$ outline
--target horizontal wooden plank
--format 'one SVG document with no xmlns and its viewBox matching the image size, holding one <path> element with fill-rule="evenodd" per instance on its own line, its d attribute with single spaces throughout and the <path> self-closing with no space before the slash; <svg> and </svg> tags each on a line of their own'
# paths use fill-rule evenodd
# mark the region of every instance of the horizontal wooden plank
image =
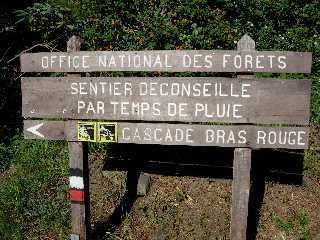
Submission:
<svg viewBox="0 0 320 240">
<path fill-rule="evenodd" d="M 309 127 L 267 127 L 248 125 L 238 125 L 234 126 L 228 125 L 206 125 L 151 123 L 136 123 L 120 122 L 116 123 L 96 122 L 62 121 L 28 120 L 24 120 L 24 136 L 28 139 L 38 139 L 78 141 L 80 140 L 98 142 L 104 141 L 104 138 L 106 130 L 111 130 L 108 136 L 117 135 L 113 142 L 124 143 L 147 144 L 176 145 L 205 146 L 236 147 L 265 148 L 275 148 L 304 149 L 308 148 Z M 82 130 L 81 126 L 95 124 L 95 130 L 90 133 L 90 126 L 87 133 L 91 135 L 91 139 L 82 139 L 82 135 L 79 135 Z M 115 126 L 115 128 L 110 128 L 110 126 Z"/>
<path fill-rule="evenodd" d="M 312 55 L 310 52 L 265 51 L 247 51 L 213 50 L 157 50 L 155 51 L 83 51 L 74 53 L 54 52 L 28 53 L 21 55 L 21 72 L 84 72 L 107 71 L 153 71 L 176 72 L 273 72 L 278 73 L 282 72 L 295 73 L 311 73 Z"/>
<path fill-rule="evenodd" d="M 310 81 L 306 80 L 253 79 L 217 78 L 197 78 L 22 78 L 22 113 L 25 118 L 100 119 L 116 120 L 169 121 L 192 122 L 217 122 L 240 123 L 262 123 L 309 124 L 309 109 Z"/>
</svg>

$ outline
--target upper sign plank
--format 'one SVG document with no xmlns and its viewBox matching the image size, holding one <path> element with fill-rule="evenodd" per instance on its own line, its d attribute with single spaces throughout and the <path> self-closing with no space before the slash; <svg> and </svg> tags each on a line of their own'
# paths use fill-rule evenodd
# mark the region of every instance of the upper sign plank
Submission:
<svg viewBox="0 0 320 240">
<path fill-rule="evenodd" d="M 310 52 L 292 52 L 270 51 L 236 51 L 214 50 L 157 50 L 155 51 L 82 51 L 74 53 L 53 52 L 33 53 L 29 53 L 21 55 L 21 72 L 83 72 L 118 71 L 151 71 L 174 72 L 269 72 L 280 73 L 284 72 L 291 73 L 311 73 L 312 55 Z"/>
<path fill-rule="evenodd" d="M 22 78 L 22 113 L 25 118 L 48 118 L 81 119 L 133 120 L 154 121 L 207 122 L 246 123 L 309 124 L 309 109 L 310 81 L 304 80 L 256 79 L 210 78 L 199 77 L 195 78 L 123 78 L 92 78 L 63 77 L 61 78 Z"/>
</svg>

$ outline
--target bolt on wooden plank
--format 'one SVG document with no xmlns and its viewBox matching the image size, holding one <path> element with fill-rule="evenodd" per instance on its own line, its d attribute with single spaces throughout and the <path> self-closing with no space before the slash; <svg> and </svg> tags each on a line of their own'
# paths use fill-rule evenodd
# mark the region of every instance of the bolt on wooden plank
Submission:
<svg viewBox="0 0 320 240">
<path fill-rule="evenodd" d="M 311 70 L 312 54 L 308 52 L 255 51 L 205 50 L 159 50 L 155 51 L 86 51 L 71 53 L 54 52 L 48 53 L 28 53 L 21 55 L 21 72 L 79 72 L 112 71 L 153 71 L 176 72 L 276 72 L 292 72 L 309 73 Z"/>
<path fill-rule="evenodd" d="M 86 134 L 91 135 L 91 139 L 79 139 L 80 126 L 86 122 L 80 121 L 55 121 L 33 120 L 24 120 L 24 134 L 25 138 L 32 139 L 62 140 L 75 141 L 90 141 L 94 138 L 94 142 L 106 142 L 101 140 L 101 135 L 105 136 L 107 130 L 109 136 L 117 136 L 110 142 L 121 143 L 150 144 L 173 145 L 206 146 L 235 147 L 270 148 L 307 149 L 308 145 L 309 127 L 272 127 L 248 125 L 238 125 L 234 126 L 226 125 L 209 125 L 187 124 L 146 123 L 138 123 L 120 122 L 116 123 L 98 122 L 88 122 L 88 126 L 94 124 L 95 128 L 85 129 Z M 91 133 L 90 129 L 95 129 Z"/>
<path fill-rule="evenodd" d="M 152 121 L 210 122 L 249 123 L 266 123 L 309 124 L 309 109 L 310 81 L 304 80 L 256 79 L 208 78 L 80 78 L 41 78 L 22 78 L 22 113 L 25 118 L 48 118 L 81 119 L 135 120 Z"/>
</svg>

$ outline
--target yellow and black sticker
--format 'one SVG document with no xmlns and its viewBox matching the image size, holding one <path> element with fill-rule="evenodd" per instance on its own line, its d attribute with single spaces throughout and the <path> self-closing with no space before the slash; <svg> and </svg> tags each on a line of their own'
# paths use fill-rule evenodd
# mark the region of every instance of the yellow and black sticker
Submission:
<svg viewBox="0 0 320 240">
<path fill-rule="evenodd" d="M 78 122 L 77 130 L 78 140 L 79 141 L 96 142 L 96 123 L 94 122 Z"/>
<path fill-rule="evenodd" d="M 115 144 L 118 140 L 117 127 L 117 123 L 115 122 L 99 122 L 98 125 L 98 141 L 101 142 L 115 142 Z"/>
</svg>

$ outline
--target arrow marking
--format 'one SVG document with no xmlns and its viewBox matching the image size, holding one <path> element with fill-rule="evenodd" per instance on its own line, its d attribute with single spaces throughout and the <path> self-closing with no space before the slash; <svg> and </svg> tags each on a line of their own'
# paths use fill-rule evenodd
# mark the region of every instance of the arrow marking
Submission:
<svg viewBox="0 0 320 240">
<path fill-rule="evenodd" d="M 44 135 L 39 132 L 38 129 L 43 126 L 44 123 L 39 123 L 41 124 L 38 124 L 34 126 L 27 128 L 27 132 L 28 131 L 34 134 L 35 135 L 40 136 L 38 137 L 44 138 Z"/>
</svg>

